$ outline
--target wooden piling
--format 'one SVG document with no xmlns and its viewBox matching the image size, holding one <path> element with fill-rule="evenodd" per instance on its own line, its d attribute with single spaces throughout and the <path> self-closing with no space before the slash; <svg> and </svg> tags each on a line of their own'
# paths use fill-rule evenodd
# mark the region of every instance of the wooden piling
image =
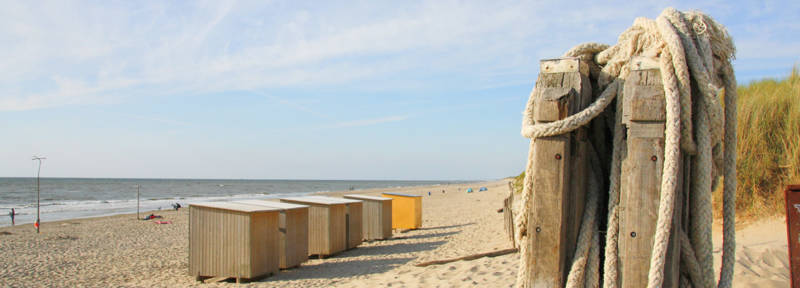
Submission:
<svg viewBox="0 0 800 288">
<path fill-rule="evenodd" d="M 627 132 L 627 154 L 622 163 L 619 211 L 620 215 L 619 258 L 619 287 L 647 287 L 648 276 L 659 208 L 660 192 L 664 162 L 666 105 L 661 76 L 657 60 L 641 57 L 633 60 L 630 74 L 625 81 L 623 92 L 623 113 L 622 120 Z M 683 184 L 678 184 L 675 215 L 680 217 L 673 217 L 672 231 L 666 257 L 663 287 L 677 287 L 679 280 L 679 256 L 678 233 L 673 232 L 681 228 L 682 209 L 686 202 L 681 199 Z M 682 174 L 679 181 L 683 179 Z"/>
<path fill-rule="evenodd" d="M 537 138 L 533 144 L 533 159 L 536 169 L 532 174 L 534 191 L 527 231 L 528 243 L 519 243 L 519 245 L 529 245 L 531 264 L 527 287 L 563 287 L 565 283 L 575 248 L 584 208 L 586 168 L 586 151 L 587 145 L 586 128 L 580 128 L 575 131 L 561 135 Z M 592 101 L 592 96 L 588 65 L 577 58 L 562 58 L 540 61 L 540 72 L 531 101 L 535 101 L 532 118 L 537 123 L 546 123 L 563 119 L 584 109 Z"/>
</svg>

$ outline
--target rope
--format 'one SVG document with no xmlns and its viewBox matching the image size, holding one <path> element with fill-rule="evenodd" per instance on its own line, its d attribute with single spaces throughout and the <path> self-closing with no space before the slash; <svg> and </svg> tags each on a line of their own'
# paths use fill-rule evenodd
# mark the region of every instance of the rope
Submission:
<svg viewBox="0 0 800 288">
<path fill-rule="evenodd" d="M 718 177 L 724 174 L 723 201 L 723 258 L 718 287 L 730 287 L 732 282 L 735 241 L 735 209 L 736 81 L 730 61 L 736 51 L 726 29 L 710 17 L 699 12 L 682 13 L 672 8 L 666 8 L 656 20 L 637 18 L 632 26 L 622 33 L 614 46 L 592 43 L 578 45 L 566 52 L 564 57 L 577 57 L 589 63 L 593 85 L 602 91 L 591 105 L 582 111 L 558 121 L 546 123 L 535 123 L 532 118 L 535 90 L 531 94 L 523 116 L 522 135 L 531 139 L 522 198 L 522 210 L 515 219 L 516 233 L 515 237 L 520 245 L 520 263 L 517 286 L 526 286 L 533 259 L 528 258 L 527 226 L 533 192 L 532 175 L 536 170 L 533 160 L 536 138 L 569 133 L 586 125 L 607 109 L 612 100 L 617 99 L 613 128 L 613 149 L 609 176 L 607 229 L 605 247 L 600 247 L 597 214 L 601 171 L 596 151 L 590 149 L 590 172 L 585 210 L 580 229 L 578 242 L 566 283 L 567 287 L 599 287 L 599 250 L 604 249 L 605 259 L 602 278 L 605 287 L 618 287 L 619 200 L 621 164 L 627 153 L 622 120 L 622 82 L 630 72 L 629 63 L 634 56 L 658 57 L 666 101 L 665 147 L 657 222 L 648 275 L 648 287 L 663 286 L 665 256 L 669 242 L 675 203 L 679 186 L 681 152 L 696 156 L 689 157 L 691 172 L 683 178 L 689 182 L 689 199 L 691 215 L 688 234 L 676 226 L 681 248 L 681 273 L 678 284 L 682 287 L 714 287 L 711 235 L 711 192 L 716 186 Z M 700 92 L 693 103 L 692 86 Z M 724 94 L 724 111 L 719 99 Z"/>
</svg>

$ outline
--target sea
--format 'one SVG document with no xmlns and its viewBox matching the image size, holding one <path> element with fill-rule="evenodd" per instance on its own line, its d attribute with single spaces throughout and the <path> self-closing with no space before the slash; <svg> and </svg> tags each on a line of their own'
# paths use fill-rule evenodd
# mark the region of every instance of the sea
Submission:
<svg viewBox="0 0 800 288">
<path fill-rule="evenodd" d="M 173 204 L 178 203 L 184 207 L 196 202 L 278 198 L 289 196 L 298 196 L 321 192 L 340 191 L 398 187 L 440 185 L 458 183 L 464 183 L 468 181 L 382 181 L 360 180 L 226 180 L 204 179 L 101 179 L 79 178 L 41 178 L 39 184 L 40 223 L 62 220 L 133 213 L 137 213 L 137 192 L 140 211 L 171 209 Z M 37 178 L 0 178 L 0 226 L 11 226 L 9 214 L 13 207 L 16 213 L 15 224 L 33 223 L 36 217 L 37 185 Z"/>
</svg>

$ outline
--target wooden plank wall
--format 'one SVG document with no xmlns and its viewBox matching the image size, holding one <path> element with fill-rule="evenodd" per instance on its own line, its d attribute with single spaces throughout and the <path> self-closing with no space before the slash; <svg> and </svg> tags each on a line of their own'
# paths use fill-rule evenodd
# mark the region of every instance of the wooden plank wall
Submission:
<svg viewBox="0 0 800 288">
<path fill-rule="evenodd" d="M 359 198 L 353 198 L 345 196 L 345 198 L 359 200 L 363 202 L 362 211 L 362 239 L 368 241 L 382 239 L 387 239 L 391 237 L 391 199 L 378 200 Z"/>
<path fill-rule="evenodd" d="M 328 249 L 328 253 L 324 253 L 324 255 L 331 255 L 343 251 L 347 249 L 347 240 L 346 205 L 342 204 L 329 205 L 329 213 L 328 220 L 329 218 L 328 241 L 329 245 Z"/>
<path fill-rule="evenodd" d="M 642 287 L 646 286 L 658 214 L 663 167 L 665 119 L 665 101 L 660 72 L 656 65 L 644 65 L 643 68 L 632 70 L 624 85 L 623 123 L 627 128 L 627 153 L 622 164 L 620 204 L 620 236 L 619 240 L 620 262 L 620 287 Z M 678 233 L 673 232 L 681 226 L 681 217 L 674 217 L 673 231 L 667 254 L 667 261 L 664 273 L 664 287 L 677 287 L 679 278 L 679 245 L 676 245 Z M 676 202 L 675 215 L 682 215 L 681 207 L 683 203 L 681 196 Z M 682 194 L 680 183 L 678 195 Z"/>
<path fill-rule="evenodd" d="M 358 200 L 362 202 L 356 203 L 352 203 L 346 204 L 347 222 L 348 220 L 346 231 L 347 229 L 347 249 L 351 249 L 356 247 L 363 242 L 363 204 L 363 200 Z"/>
<path fill-rule="evenodd" d="M 281 212 L 281 222 L 280 226 L 281 232 L 281 251 L 280 268 L 285 269 L 298 266 L 308 259 L 309 251 L 309 239 L 308 232 L 309 218 L 308 214 L 309 208 L 298 208 L 296 209 L 287 209 Z"/>
<path fill-rule="evenodd" d="M 381 217 L 381 221 L 379 230 L 381 231 L 378 239 L 388 239 L 392 237 L 392 204 L 393 200 L 381 201 L 381 212 L 380 210 Z"/>
<path fill-rule="evenodd" d="M 189 249 L 189 274 L 198 277 L 218 277 L 222 276 L 240 278 L 257 278 L 272 270 L 272 260 L 266 258 L 277 259 L 278 255 L 277 237 L 278 213 L 274 212 L 259 213 L 257 219 L 253 220 L 250 213 L 232 211 L 213 208 L 190 206 Z M 274 260 L 274 266 L 276 270 L 278 262 Z M 261 227 L 256 230 L 254 225 Z M 274 232 L 268 233 L 274 228 Z"/>
<path fill-rule="evenodd" d="M 422 223 L 422 197 L 410 197 L 388 194 L 383 194 L 383 197 L 392 198 L 392 229 L 416 229 L 421 227 Z"/>
<path fill-rule="evenodd" d="M 369 241 L 381 239 L 389 239 L 392 235 L 392 199 L 386 199 L 381 200 L 375 199 L 367 199 L 359 197 L 349 197 L 345 194 L 344 198 L 359 200 L 363 202 L 362 211 L 362 224 L 361 228 L 362 240 Z"/>
<path fill-rule="evenodd" d="M 249 240 L 246 244 L 250 250 L 250 257 L 249 261 L 251 269 L 247 275 L 241 277 L 250 279 L 268 275 L 276 275 L 279 271 L 280 254 L 279 245 L 279 211 L 264 213 L 255 213 L 250 216 L 250 236 Z"/>
<path fill-rule="evenodd" d="M 331 243 L 331 236 L 330 209 L 331 207 L 327 205 L 314 205 L 306 203 L 300 203 L 306 205 L 310 205 L 309 209 L 308 242 L 308 251 L 309 255 L 327 255 L 332 254 Z"/>
<path fill-rule="evenodd" d="M 413 197 L 414 208 L 413 211 L 414 227 L 413 229 L 421 228 L 422 226 L 422 208 L 423 210 L 422 202 L 422 197 Z"/>
<path fill-rule="evenodd" d="M 585 146 L 586 136 L 585 127 L 568 134 L 538 138 L 532 143 L 533 158 L 536 168 L 532 176 L 534 191 L 528 226 L 528 243 L 522 243 L 518 245 L 530 245 L 531 261 L 527 287 L 563 287 L 569 270 L 569 263 L 574 252 L 583 208 L 585 193 L 584 177 L 586 161 Z M 537 79 L 535 93 L 530 100 L 535 102 L 532 118 L 538 123 L 557 121 L 582 110 L 591 100 L 591 86 L 588 76 L 588 66 L 575 57 L 541 61 L 539 78 Z"/>
<path fill-rule="evenodd" d="M 382 214 L 381 210 L 383 206 L 382 203 L 384 201 L 374 200 L 358 199 L 363 201 L 363 221 L 362 232 L 364 240 L 369 241 L 382 238 L 380 227 Z"/>
</svg>

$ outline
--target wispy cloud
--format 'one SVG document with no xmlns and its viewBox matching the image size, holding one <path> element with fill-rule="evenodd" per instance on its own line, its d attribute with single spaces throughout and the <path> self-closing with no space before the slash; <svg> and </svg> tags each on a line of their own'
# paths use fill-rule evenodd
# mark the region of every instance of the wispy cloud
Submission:
<svg viewBox="0 0 800 288">
<path fill-rule="evenodd" d="M 144 115 L 133 114 L 123 113 L 116 113 L 119 115 L 135 119 L 140 120 L 148 121 L 163 124 L 181 126 L 189 126 L 192 124 L 189 122 L 181 121 L 163 117 L 162 116 Z"/>
<path fill-rule="evenodd" d="M 386 123 L 404 121 L 410 118 L 407 116 L 398 115 L 394 116 L 391 116 L 379 118 L 358 120 L 352 121 L 347 121 L 335 123 L 329 127 L 336 128 L 357 127 L 377 125 Z"/>
<path fill-rule="evenodd" d="M 584 9 L 565 10 L 559 2 L 490 2 L 428 1 L 403 3 L 402 9 L 372 2 L 353 3 L 346 5 L 321 4 L 310 7 L 254 2 L 201 1 L 174 4 L 166 2 L 81 4 L 53 2 L 44 4 L 22 2 L 6 3 L 0 14 L 0 53 L 13 56 L 0 62 L 0 110 L 23 110 L 79 104 L 112 102 L 141 96 L 156 97 L 179 93 L 211 93 L 238 90 L 259 90 L 292 87 L 315 87 L 334 88 L 340 85 L 362 86 L 366 89 L 431 88 L 441 84 L 435 79 L 457 79 L 467 89 L 528 83 L 534 77 L 538 59 L 556 56 L 573 45 L 587 41 L 611 42 L 638 16 L 655 17 L 666 5 L 662 3 L 636 2 L 620 6 L 588 1 L 573 5 Z M 797 35 L 798 26 L 786 24 L 797 11 L 797 5 L 777 5 L 788 9 L 773 10 L 775 5 L 737 7 L 729 4 L 687 2 L 674 5 L 716 9 L 722 16 L 721 22 L 732 25 L 735 39 L 742 41 L 741 55 L 788 55 L 798 45 L 791 35 Z M 759 19 L 758 26 L 737 27 L 735 23 L 742 14 Z M 763 42 L 761 34 L 771 45 L 752 45 Z"/>
</svg>

